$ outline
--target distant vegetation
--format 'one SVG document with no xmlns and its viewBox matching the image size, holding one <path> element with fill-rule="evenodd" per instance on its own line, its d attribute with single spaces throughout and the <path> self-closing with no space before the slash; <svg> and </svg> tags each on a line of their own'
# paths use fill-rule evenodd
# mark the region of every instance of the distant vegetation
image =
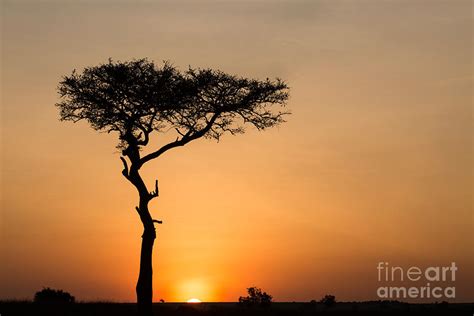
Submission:
<svg viewBox="0 0 474 316">
<path fill-rule="evenodd" d="M 279 316 L 312 316 L 387 315 L 427 315 L 431 316 L 462 315 L 471 315 L 474 308 L 474 303 L 449 303 L 413 304 L 395 301 L 342 302 L 339 301 L 329 308 L 318 299 L 311 302 L 300 303 L 296 302 L 272 302 L 270 306 L 252 305 L 247 306 L 237 302 L 227 303 L 203 303 L 199 304 L 179 303 L 154 303 L 152 311 L 154 316 Z M 77 302 L 73 304 L 41 304 L 28 301 L 0 301 L 0 314 L 7 316 L 23 316 L 27 315 L 38 316 L 94 316 L 99 315 L 132 316 L 137 314 L 137 308 L 135 303 Z"/>
<path fill-rule="evenodd" d="M 36 292 L 36 293 L 34 297 L 34 302 L 37 303 L 74 303 L 76 298 L 69 293 L 62 290 L 58 290 L 52 289 L 48 287 L 49 288 L 44 288 L 40 291 Z"/>
<path fill-rule="evenodd" d="M 320 303 L 324 304 L 325 306 L 330 307 L 336 304 L 336 300 L 334 295 L 325 295 L 320 301 Z"/>
<path fill-rule="evenodd" d="M 239 297 L 239 303 L 246 305 L 254 306 L 256 305 L 265 306 L 269 306 L 272 302 L 273 297 L 267 293 L 262 291 L 260 288 L 255 287 L 251 287 L 247 289 L 248 295 L 249 296 L 243 297 Z"/>
</svg>

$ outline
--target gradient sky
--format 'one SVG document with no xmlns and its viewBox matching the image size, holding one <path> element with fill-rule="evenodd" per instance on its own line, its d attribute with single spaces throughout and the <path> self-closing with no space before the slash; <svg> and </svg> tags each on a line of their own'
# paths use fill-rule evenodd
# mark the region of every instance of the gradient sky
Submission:
<svg viewBox="0 0 474 316">
<path fill-rule="evenodd" d="M 288 1 L 57 1 L 1 1 L 1 79 L 2 97 L 1 130 L 0 298 L 29 298 L 44 286 L 65 289 L 81 300 L 135 301 L 134 289 L 138 271 L 141 224 L 134 208 L 137 202 L 136 190 L 122 177 L 116 135 L 96 133 L 84 123 L 75 124 L 58 122 L 56 87 L 63 74 L 108 61 L 147 57 L 157 62 L 168 60 L 184 70 L 188 65 L 217 68 L 227 72 L 258 78 L 281 76 L 291 87 L 289 106 L 293 114 L 283 126 L 260 134 L 250 127 L 245 135 L 224 137 L 220 143 L 202 140 L 172 151 L 145 166 L 142 173 L 150 185 L 157 177 L 160 182 L 160 197 L 151 203 L 152 215 L 163 220 L 154 249 L 154 300 L 181 301 L 194 297 L 207 301 L 235 301 L 252 284 L 264 288 L 280 301 L 307 301 L 331 292 L 340 300 L 376 299 L 378 261 L 406 267 L 457 264 L 459 268 L 456 284 L 458 301 L 474 301 L 473 182 L 473 45 L 472 1 Z M 162 135 L 154 135 L 150 147 L 163 143 Z"/>
</svg>

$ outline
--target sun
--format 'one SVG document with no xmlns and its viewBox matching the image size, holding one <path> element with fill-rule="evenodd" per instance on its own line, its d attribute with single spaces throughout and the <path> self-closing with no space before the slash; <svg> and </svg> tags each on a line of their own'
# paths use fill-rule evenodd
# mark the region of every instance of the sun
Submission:
<svg viewBox="0 0 474 316">
<path fill-rule="evenodd" d="M 187 299 L 187 303 L 201 303 L 201 300 L 200 300 L 196 298 L 192 298 L 188 300 Z"/>
</svg>

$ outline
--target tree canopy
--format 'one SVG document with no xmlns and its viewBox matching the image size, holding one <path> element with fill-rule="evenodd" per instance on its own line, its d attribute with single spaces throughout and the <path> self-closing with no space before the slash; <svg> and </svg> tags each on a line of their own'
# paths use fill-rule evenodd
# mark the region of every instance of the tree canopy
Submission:
<svg viewBox="0 0 474 316">
<path fill-rule="evenodd" d="M 77 122 L 85 119 L 95 130 L 109 132 L 118 132 L 120 141 L 118 147 L 126 152 L 130 148 L 140 148 L 148 144 L 150 133 L 176 130 L 176 141 L 167 144 L 155 151 L 136 160 L 139 165 L 159 156 L 171 148 L 182 146 L 195 139 L 202 137 L 218 139 L 225 133 L 235 134 L 243 133 L 245 122 L 261 130 L 277 125 L 284 122 L 284 116 L 290 112 L 283 110 L 289 95 L 289 89 L 286 83 L 279 79 L 272 80 L 268 79 L 261 80 L 242 78 L 216 70 L 190 68 L 182 72 L 166 61 L 160 68 L 153 62 L 146 59 L 140 59 L 124 62 L 115 62 L 111 60 L 104 64 L 86 68 L 80 73 L 73 71 L 71 75 L 65 76 L 59 84 L 58 89 L 61 99 L 56 105 L 60 110 L 60 120 Z"/>
</svg>

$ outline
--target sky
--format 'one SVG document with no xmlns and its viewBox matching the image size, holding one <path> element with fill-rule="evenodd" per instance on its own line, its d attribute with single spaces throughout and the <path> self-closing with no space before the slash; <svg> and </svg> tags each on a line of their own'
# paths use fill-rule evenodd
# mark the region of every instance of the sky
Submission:
<svg viewBox="0 0 474 316">
<path fill-rule="evenodd" d="M 149 185 L 159 178 L 161 195 L 149 205 L 154 217 L 162 219 L 154 249 L 154 300 L 184 301 L 194 296 L 204 301 L 235 301 L 251 286 L 261 287 L 279 301 L 308 301 L 333 293 L 338 300 L 376 300 L 378 261 L 404 267 L 445 266 L 457 262 L 456 302 L 474 301 L 474 227 L 472 1 L 379 1 L 373 0 L 261 1 L 2 1 L 1 6 L 1 130 L 0 299 L 29 299 L 44 286 L 67 290 L 79 300 L 134 301 L 142 228 L 136 212 L 136 190 L 122 177 L 116 135 L 96 133 L 85 123 L 60 122 L 55 103 L 59 101 L 56 88 L 63 75 L 108 61 L 146 57 L 158 63 L 167 60 L 184 71 L 188 66 L 209 67 L 242 76 L 261 79 L 280 77 L 292 88 L 288 107 L 293 113 L 282 126 L 261 133 L 249 127 L 244 135 L 225 135 L 219 143 L 202 139 L 170 152 L 144 167 L 142 174 Z M 169 135 L 153 135 L 148 149 L 158 148 Z"/>
</svg>

